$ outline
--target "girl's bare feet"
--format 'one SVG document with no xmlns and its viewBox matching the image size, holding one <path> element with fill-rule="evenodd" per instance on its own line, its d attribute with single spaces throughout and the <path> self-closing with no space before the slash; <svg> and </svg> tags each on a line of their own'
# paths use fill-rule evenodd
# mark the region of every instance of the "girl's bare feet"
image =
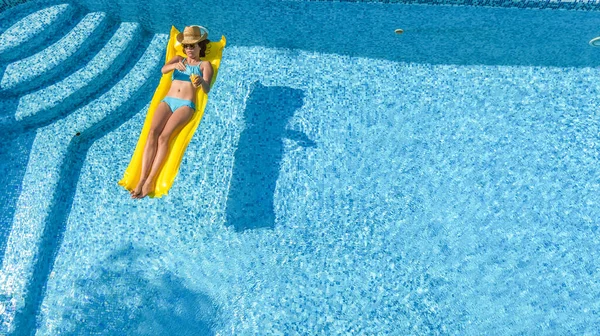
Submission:
<svg viewBox="0 0 600 336">
<path fill-rule="evenodd" d="M 154 185 L 153 179 L 147 179 L 144 184 L 141 191 L 137 198 L 141 198 L 139 199 L 146 197 L 149 193 L 153 191 L 155 186 Z"/>
<path fill-rule="evenodd" d="M 139 183 L 138 184 L 135 189 L 131 190 L 131 192 L 130 193 L 132 198 L 140 198 L 139 195 L 141 194 L 143 186 L 146 180 L 147 179 L 140 179 Z"/>
</svg>

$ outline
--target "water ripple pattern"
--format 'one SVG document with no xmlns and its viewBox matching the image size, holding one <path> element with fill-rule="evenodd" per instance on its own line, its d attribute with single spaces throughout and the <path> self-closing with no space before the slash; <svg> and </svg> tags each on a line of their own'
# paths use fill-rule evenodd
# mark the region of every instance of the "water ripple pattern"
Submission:
<svg viewBox="0 0 600 336">
<path fill-rule="evenodd" d="M 46 127 L 38 129 L 31 151 L 29 162 L 23 181 L 23 189 L 17 203 L 17 210 L 14 217 L 13 228 L 7 244 L 0 280 L 0 297 L 7 298 L 1 305 L 10 307 L 9 311 L 13 314 L 22 308 L 27 280 L 32 271 L 32 267 L 36 253 L 43 253 L 42 246 L 38 246 L 52 204 L 49 195 L 53 194 L 59 180 L 61 163 L 65 160 L 69 143 L 77 132 L 83 133 L 111 114 L 119 113 L 121 105 L 135 98 L 135 94 L 144 83 L 144 79 L 156 74 L 156 70 L 162 59 L 168 35 L 160 34 L 153 37 L 144 53 L 133 68 L 114 86 L 102 96 L 78 110 L 74 111 L 65 118 Z M 5 325 L 12 329 L 12 317 L 5 317 Z"/>
<path fill-rule="evenodd" d="M 221 7 L 223 1 L 189 2 L 190 12 L 181 12 L 177 4 L 155 0 L 82 0 L 75 13 L 104 12 L 108 30 L 97 28 L 88 40 L 98 48 L 84 48 L 92 63 L 47 81 L 49 86 L 29 89 L 66 98 L 31 115 L 25 110 L 42 101 L 19 95 L 20 86 L 0 94 L 0 109 L 20 136 L 0 135 L 0 188 L 10 184 L 9 203 L 0 238 L 5 248 L 0 271 L 0 334 L 55 335 L 462 335 L 597 335 L 600 328 L 600 149 L 600 50 L 586 44 L 600 25 L 600 12 L 405 5 L 384 3 L 245 0 Z M 192 22 L 207 25 L 212 34 L 220 29 L 232 43 L 225 49 L 218 80 L 212 89 L 202 122 L 190 143 L 168 198 L 134 200 L 117 184 L 134 150 L 163 61 L 167 30 L 148 28 L 173 24 L 179 28 Z M 115 18 L 139 23 L 140 40 L 114 42 L 115 48 L 131 48 L 104 56 L 110 66 L 91 56 L 110 43 Z M 76 79 L 108 82 L 92 89 Z M 399 21 L 407 28 L 402 36 L 393 33 Z M 56 66 L 63 69 L 73 64 L 72 57 Z M 19 98 L 24 104 L 13 119 Z M 21 13 L 24 18 L 44 6 Z"/>
<path fill-rule="evenodd" d="M 21 20 L 5 31 L 0 36 L 0 54 L 9 49 L 16 47 L 25 41 L 35 36 L 39 31 L 44 29 L 56 22 L 56 20 L 61 18 L 64 14 L 68 13 L 71 6 L 67 4 L 62 4 L 43 9 L 29 15 Z"/>
<path fill-rule="evenodd" d="M 473 6 L 507 7 L 528 8 L 551 9 L 585 10 L 600 10 L 599 1 L 595 0 L 527 0 L 523 1 L 507 0 L 357 0 L 357 2 L 374 3 L 387 3 L 410 4 L 450 5 Z M 284 0 L 287 1 L 336 1 L 334 0 Z"/>
<path fill-rule="evenodd" d="M 1 90 L 10 90 L 31 81 L 35 81 L 36 77 L 43 76 L 45 72 L 55 68 L 74 54 L 81 46 L 94 32 L 105 24 L 106 14 L 101 12 L 87 14 L 76 27 L 58 42 L 38 53 L 8 65 L 0 83 Z"/>
<path fill-rule="evenodd" d="M 125 52 L 141 33 L 140 25 L 137 23 L 122 23 L 108 43 L 96 54 L 92 60 L 79 70 L 63 80 L 43 89 L 24 96 L 20 100 L 15 115 L 15 120 L 20 121 L 54 107 L 65 100 L 68 96 L 77 95 L 82 95 L 85 93 L 78 91 L 94 81 L 101 81 L 106 80 L 108 76 L 101 77 L 114 63 L 119 61 L 123 62 L 127 61 L 127 56 Z"/>
</svg>

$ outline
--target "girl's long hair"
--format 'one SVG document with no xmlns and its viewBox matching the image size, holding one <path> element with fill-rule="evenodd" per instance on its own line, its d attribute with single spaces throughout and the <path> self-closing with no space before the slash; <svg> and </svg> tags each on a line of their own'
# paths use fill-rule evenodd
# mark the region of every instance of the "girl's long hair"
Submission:
<svg viewBox="0 0 600 336">
<path fill-rule="evenodd" d="M 206 51 L 208 44 L 209 42 L 210 44 L 210 40 L 206 39 L 197 43 L 200 48 L 199 56 L 201 57 L 205 57 L 206 55 Z"/>
</svg>

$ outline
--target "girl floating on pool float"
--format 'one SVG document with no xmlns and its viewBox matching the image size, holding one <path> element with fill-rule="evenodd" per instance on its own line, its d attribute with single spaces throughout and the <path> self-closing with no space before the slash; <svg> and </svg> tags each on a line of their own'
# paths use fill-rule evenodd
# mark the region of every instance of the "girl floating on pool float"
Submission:
<svg viewBox="0 0 600 336">
<path fill-rule="evenodd" d="M 128 166 L 118 184 L 130 191 L 133 198 L 142 198 L 146 196 L 157 198 L 166 195 L 174 182 L 188 145 L 201 121 L 208 102 L 208 92 L 214 84 L 219 72 L 223 49 L 226 45 L 226 39 L 223 35 L 219 41 L 211 42 L 207 40 L 207 29 L 197 26 L 185 27 L 183 34 L 172 26 L 166 49 L 165 65 L 162 69 L 163 74 L 153 96 L 135 149 Z"/>
<path fill-rule="evenodd" d="M 183 32 L 177 35 L 177 41 L 183 46 L 183 50 L 187 57 L 177 55 L 173 57 L 162 67 L 161 71 L 164 75 L 172 71 L 172 83 L 166 96 L 160 103 L 155 110 L 143 153 L 140 179 L 135 188 L 130 191 L 132 198 L 140 199 L 145 197 L 155 189 L 155 181 L 169 150 L 169 140 L 175 135 L 190 121 L 196 109 L 195 102 L 196 90 L 202 90 L 207 94 L 210 90 L 210 85 L 213 74 L 213 69 L 209 61 L 202 61 L 200 57 L 205 57 L 206 48 L 209 42 L 207 38 L 209 32 L 202 26 L 187 26 Z"/>
</svg>

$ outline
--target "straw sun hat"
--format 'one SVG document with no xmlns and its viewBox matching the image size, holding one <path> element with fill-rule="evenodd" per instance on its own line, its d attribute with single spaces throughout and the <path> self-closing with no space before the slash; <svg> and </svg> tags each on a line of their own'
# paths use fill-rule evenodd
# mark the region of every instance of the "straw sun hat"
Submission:
<svg viewBox="0 0 600 336">
<path fill-rule="evenodd" d="M 201 26 L 186 26 L 183 32 L 179 33 L 176 38 L 180 44 L 192 44 L 200 42 L 207 39 L 208 34 L 208 30 Z"/>
</svg>

